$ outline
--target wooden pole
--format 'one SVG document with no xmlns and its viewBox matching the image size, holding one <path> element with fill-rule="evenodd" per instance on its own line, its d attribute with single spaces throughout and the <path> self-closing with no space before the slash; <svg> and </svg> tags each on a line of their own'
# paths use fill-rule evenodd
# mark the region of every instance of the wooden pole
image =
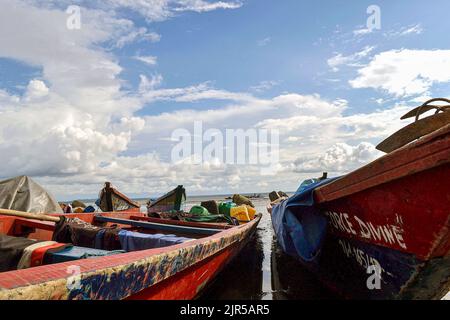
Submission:
<svg viewBox="0 0 450 320">
<path fill-rule="evenodd" d="M 19 217 L 43 221 L 58 222 L 60 221 L 60 218 L 56 216 L 52 216 L 34 213 L 5 209 L 0 209 L 0 215 L 4 215 L 11 216 Z"/>
</svg>

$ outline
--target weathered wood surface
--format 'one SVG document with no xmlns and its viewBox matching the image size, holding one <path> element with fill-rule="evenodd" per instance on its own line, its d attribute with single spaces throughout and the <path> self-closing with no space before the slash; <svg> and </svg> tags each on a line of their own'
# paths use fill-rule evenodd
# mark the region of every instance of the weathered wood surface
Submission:
<svg viewBox="0 0 450 320">
<path fill-rule="evenodd" d="M 240 249 L 242 244 L 253 234 L 260 219 L 260 215 L 254 220 L 247 224 L 224 230 L 209 237 L 183 243 L 179 245 L 163 248 L 145 250 L 92 259 L 88 259 L 38 267 L 22 270 L 0 273 L 0 299 L 122 299 L 130 297 L 165 281 L 178 281 L 175 276 L 187 269 L 200 267 L 207 261 L 217 263 L 222 261 L 214 258 L 229 250 L 233 251 L 230 257 Z M 173 298 L 180 298 L 187 299 L 192 298 L 192 286 L 201 289 L 209 278 L 198 277 L 184 283 L 189 283 L 184 295 L 175 294 Z M 162 296 L 170 297 L 170 292 L 160 292 L 149 294 L 148 298 Z M 92 222 L 94 216 L 86 214 L 82 216 L 88 222 Z M 79 268 L 80 274 L 73 277 L 72 271 L 74 267 Z M 160 285 L 161 290 L 170 286 Z M 117 213 L 110 213 L 114 216 L 121 216 Z M 183 291 L 183 285 L 178 289 Z M 133 213 L 129 212 L 127 218 Z M 211 277 L 216 273 L 212 272 Z"/>
<path fill-rule="evenodd" d="M 433 132 L 446 125 L 450 123 L 450 112 L 442 112 L 444 113 L 439 113 L 432 116 L 420 119 L 412 123 L 396 132 L 376 146 L 377 149 L 384 152 L 389 153 L 423 136 Z"/>
</svg>

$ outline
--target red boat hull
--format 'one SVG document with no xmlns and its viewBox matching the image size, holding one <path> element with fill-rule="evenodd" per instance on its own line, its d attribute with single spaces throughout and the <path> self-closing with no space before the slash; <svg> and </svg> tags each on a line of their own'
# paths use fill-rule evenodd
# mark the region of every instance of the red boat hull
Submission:
<svg viewBox="0 0 450 320">
<path fill-rule="evenodd" d="M 301 255 L 295 255 L 304 265 L 317 274 L 326 285 L 347 297 L 369 299 L 429 299 L 440 298 L 450 290 L 450 124 L 438 130 L 330 183 L 319 186 L 314 191 L 317 215 L 326 217 L 328 225 L 324 232 L 320 250 L 315 259 L 310 261 L 305 260 Z M 374 266 L 380 271 L 380 286 L 374 288 L 367 284 Z M 272 210 L 277 224 L 290 208 L 284 211 L 283 203 Z M 290 240 L 287 232 L 278 235 L 284 245 Z M 304 227 L 309 220 L 302 220 Z M 316 222 L 309 222 L 313 228 Z M 300 208 L 299 219 L 302 219 Z"/>
<path fill-rule="evenodd" d="M 354 267 L 352 278 L 346 280 L 363 282 L 361 291 L 365 297 L 416 298 L 425 299 L 442 297 L 449 289 L 450 283 L 450 125 L 385 156 L 368 165 L 316 190 L 315 197 L 323 214 L 328 217 L 329 225 L 328 241 L 339 244 L 329 246 L 340 252 L 332 258 L 336 267 L 342 263 L 340 273 L 344 274 L 352 263 Z M 388 289 L 383 292 L 376 292 L 368 290 L 365 282 L 368 276 L 366 271 L 368 266 L 376 264 L 381 265 L 383 282 Z M 326 278 L 326 282 L 340 290 L 345 285 L 335 279 Z M 356 266 L 359 266 L 361 277 L 356 281 Z M 347 295 L 351 295 L 352 286 L 348 286 Z M 321 261 L 326 264 L 331 261 Z"/>
<path fill-rule="evenodd" d="M 323 211 L 328 215 L 333 232 L 340 236 L 346 237 L 407 253 L 413 254 L 422 260 L 449 255 L 450 243 L 449 232 L 450 208 L 450 125 L 422 139 L 385 156 L 362 168 L 334 182 L 319 188 L 315 191 L 315 196 Z"/>
<path fill-rule="evenodd" d="M 191 299 L 196 297 L 201 291 L 233 257 L 237 255 L 253 235 L 262 216 L 258 215 L 255 219 L 247 224 L 220 230 L 215 234 L 169 247 L 131 252 L 104 257 L 87 259 L 41 266 L 28 269 L 0 273 L 0 299 L 92 299 L 99 300 L 136 299 Z M 0 232 L 13 234 L 29 228 L 40 228 L 32 234 L 34 238 L 48 239 L 52 231 L 52 224 L 0 216 Z M 127 213 L 106 213 L 105 216 L 127 219 L 138 216 L 133 212 Z M 85 214 L 78 217 L 92 223 L 93 215 Z M 75 265 L 80 273 L 74 277 L 71 271 Z M 197 227 L 207 228 L 200 223 Z"/>
<path fill-rule="evenodd" d="M 201 292 L 216 276 L 240 251 L 240 250 L 246 242 L 241 245 L 232 248 L 228 248 L 208 259 L 199 263 L 194 266 L 179 273 L 173 277 L 158 284 L 142 291 L 128 298 L 130 300 L 190 300 L 196 298 Z"/>
</svg>

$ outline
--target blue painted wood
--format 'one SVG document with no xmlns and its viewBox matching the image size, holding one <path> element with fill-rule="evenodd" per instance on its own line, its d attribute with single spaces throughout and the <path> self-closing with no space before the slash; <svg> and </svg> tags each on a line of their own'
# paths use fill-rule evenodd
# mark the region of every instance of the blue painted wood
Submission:
<svg viewBox="0 0 450 320">
<path fill-rule="evenodd" d="M 45 259 L 46 264 L 51 264 L 64 262 L 78 260 L 87 258 L 107 256 L 110 255 L 122 253 L 126 252 L 122 250 L 111 251 L 89 248 L 74 246 L 70 246 L 61 251 L 55 252 L 47 252 Z"/>
<path fill-rule="evenodd" d="M 224 230 L 219 229 L 207 228 L 201 228 L 184 226 L 170 225 L 161 223 L 157 223 L 140 221 L 125 219 L 115 218 L 109 217 L 97 216 L 94 221 L 101 222 L 107 222 L 121 224 L 129 225 L 146 229 L 158 230 L 179 233 L 186 233 L 208 235 L 213 235 Z"/>
<path fill-rule="evenodd" d="M 370 244 L 354 239 L 343 238 L 332 234 L 328 234 L 321 251 L 318 265 L 309 265 L 308 267 L 318 274 L 319 278 L 323 280 L 327 285 L 334 288 L 347 297 L 365 299 L 392 299 L 401 298 L 401 290 L 415 275 L 425 262 L 418 259 L 413 255 L 404 253 L 385 247 Z M 367 268 L 372 265 L 379 265 L 381 268 L 381 281 L 379 289 L 369 289 L 367 282 L 369 278 L 374 273 L 369 273 Z"/>
</svg>

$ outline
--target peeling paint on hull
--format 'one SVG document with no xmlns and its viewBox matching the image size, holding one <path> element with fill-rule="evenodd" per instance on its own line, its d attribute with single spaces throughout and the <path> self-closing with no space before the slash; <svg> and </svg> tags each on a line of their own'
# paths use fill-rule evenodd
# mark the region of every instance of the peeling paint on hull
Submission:
<svg viewBox="0 0 450 320">
<path fill-rule="evenodd" d="M 83 300 L 87 299 L 104 300 L 114 300 L 137 297 L 145 299 L 164 297 L 166 299 L 189 299 L 196 295 L 192 290 L 193 285 L 197 287 L 206 280 L 211 280 L 218 270 L 236 254 L 253 234 L 260 219 L 260 215 L 254 220 L 247 224 L 228 229 L 209 237 L 178 245 L 164 248 L 139 251 L 92 259 L 83 260 L 2 273 L 0 277 L 0 299 L 66 299 Z M 178 275 L 184 275 L 183 271 L 210 270 L 207 278 L 197 278 L 198 282 L 185 287 L 185 292 L 172 291 L 170 288 L 177 286 L 177 281 L 183 280 Z M 71 274 L 67 274 L 67 268 L 75 264 L 80 265 L 81 273 L 77 282 L 80 286 L 74 286 L 69 282 Z M 151 287 L 157 287 L 162 288 L 157 291 Z M 145 294 L 146 290 L 150 290 L 150 294 Z M 188 277 L 192 281 L 196 277 Z"/>
</svg>

